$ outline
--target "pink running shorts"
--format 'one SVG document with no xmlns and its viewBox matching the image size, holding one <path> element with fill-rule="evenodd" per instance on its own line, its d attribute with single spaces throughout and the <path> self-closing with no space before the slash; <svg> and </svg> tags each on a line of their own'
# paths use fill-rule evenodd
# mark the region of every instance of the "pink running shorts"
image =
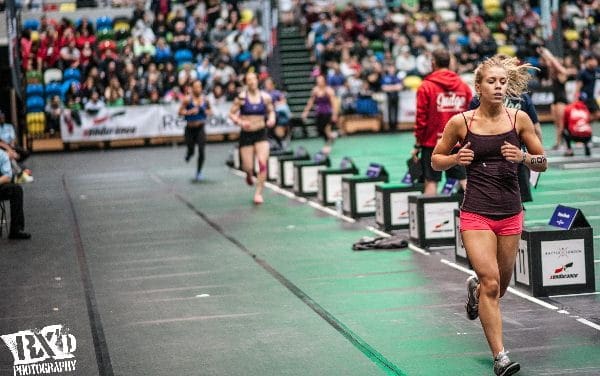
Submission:
<svg viewBox="0 0 600 376">
<path fill-rule="evenodd" d="M 470 212 L 460 211 L 460 232 L 472 230 L 489 230 L 493 232 L 497 235 L 506 236 L 519 234 L 522 232 L 523 218 L 523 211 L 513 216 L 499 220 L 494 220 L 487 217 Z"/>
</svg>

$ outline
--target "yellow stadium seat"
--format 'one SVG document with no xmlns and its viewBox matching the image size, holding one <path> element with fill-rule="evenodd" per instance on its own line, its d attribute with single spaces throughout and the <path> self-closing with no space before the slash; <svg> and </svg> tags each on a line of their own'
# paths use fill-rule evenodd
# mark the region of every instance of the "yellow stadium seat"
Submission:
<svg viewBox="0 0 600 376">
<path fill-rule="evenodd" d="M 567 41 L 574 41 L 579 40 L 580 37 L 578 32 L 574 29 L 568 29 L 563 32 L 564 36 Z"/>
<path fill-rule="evenodd" d="M 422 82 L 422 80 L 419 76 L 411 75 L 404 78 L 403 83 L 404 87 L 413 90 L 417 90 L 420 86 Z"/>
<path fill-rule="evenodd" d="M 76 4 L 74 3 L 61 3 L 59 8 L 59 12 L 75 12 L 76 10 Z"/>
<path fill-rule="evenodd" d="M 499 0 L 483 0 L 482 6 L 486 14 L 490 14 L 495 11 L 496 11 L 501 8 L 501 1 Z"/>
<path fill-rule="evenodd" d="M 501 46 L 506 44 L 507 37 L 506 36 L 504 33 L 493 33 L 494 40 L 495 40 L 498 46 Z"/>
<path fill-rule="evenodd" d="M 513 45 L 500 45 L 502 46 L 498 46 L 497 51 L 498 54 L 504 54 L 513 57 L 516 55 L 516 47 Z"/>
<path fill-rule="evenodd" d="M 240 22 L 244 23 L 248 23 L 254 18 L 254 14 L 252 10 L 250 9 L 245 9 L 241 11 L 240 18 Z"/>
</svg>

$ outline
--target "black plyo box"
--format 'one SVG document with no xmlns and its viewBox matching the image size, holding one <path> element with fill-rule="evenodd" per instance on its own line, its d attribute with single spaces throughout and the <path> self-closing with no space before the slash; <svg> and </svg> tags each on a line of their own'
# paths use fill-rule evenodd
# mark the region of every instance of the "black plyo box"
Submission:
<svg viewBox="0 0 600 376">
<path fill-rule="evenodd" d="M 375 215 L 376 204 L 375 189 L 377 184 L 388 181 L 388 176 L 386 174 L 381 176 L 373 178 L 365 176 L 354 176 L 342 178 L 342 203 L 343 213 L 353 218 L 366 217 Z"/>
<path fill-rule="evenodd" d="M 380 184 L 376 185 L 376 208 L 375 219 L 379 227 L 385 231 L 401 229 L 407 229 L 409 225 L 408 200 L 408 196 L 413 195 L 420 195 L 422 190 L 422 186 L 416 186 L 394 183 L 389 183 L 385 184 Z"/>
<path fill-rule="evenodd" d="M 457 195 L 420 195 L 418 196 L 409 196 L 409 237 L 411 241 L 421 247 L 446 246 L 452 246 L 455 241 L 454 216 L 454 210 L 458 208 L 459 204 Z"/>
<path fill-rule="evenodd" d="M 319 171 L 326 169 L 330 166 L 330 161 L 327 159 L 319 162 L 311 161 L 304 161 L 294 162 L 294 193 L 299 196 L 305 197 L 316 196 L 318 191 L 318 187 Z"/>
<path fill-rule="evenodd" d="M 280 187 L 285 188 L 289 188 L 293 187 L 294 183 L 294 162 L 301 161 L 305 161 L 310 160 L 310 156 L 308 155 L 299 156 L 289 155 L 278 156 L 278 161 L 279 169 L 277 178 L 277 182 Z"/>
<path fill-rule="evenodd" d="M 345 177 L 349 177 L 357 174 L 359 170 L 355 167 L 348 168 L 329 168 L 318 171 L 318 188 L 317 197 L 321 204 L 327 206 L 335 204 L 338 199 L 342 201 L 342 179 Z"/>
<path fill-rule="evenodd" d="M 565 294 L 574 294 L 595 292 L 595 284 L 593 246 L 593 231 L 591 227 L 572 228 L 568 230 L 550 226 L 524 227 L 521 237 L 515 265 L 515 283 L 517 287 L 525 289 L 534 296 L 543 296 Z"/>
</svg>

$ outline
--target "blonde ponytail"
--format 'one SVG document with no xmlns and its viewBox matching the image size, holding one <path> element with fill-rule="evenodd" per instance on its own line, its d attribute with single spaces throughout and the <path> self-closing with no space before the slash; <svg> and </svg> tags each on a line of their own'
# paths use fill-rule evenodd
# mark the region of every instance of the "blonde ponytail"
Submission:
<svg viewBox="0 0 600 376">
<path fill-rule="evenodd" d="M 540 70 L 529 63 L 520 64 L 517 58 L 501 54 L 497 54 L 481 62 L 475 71 L 475 83 L 480 84 L 483 79 L 483 75 L 484 71 L 492 67 L 501 67 L 506 71 L 508 79 L 507 91 L 506 95 L 509 97 L 518 98 L 522 94 L 528 91 L 528 83 L 531 78 L 530 69 Z"/>
</svg>

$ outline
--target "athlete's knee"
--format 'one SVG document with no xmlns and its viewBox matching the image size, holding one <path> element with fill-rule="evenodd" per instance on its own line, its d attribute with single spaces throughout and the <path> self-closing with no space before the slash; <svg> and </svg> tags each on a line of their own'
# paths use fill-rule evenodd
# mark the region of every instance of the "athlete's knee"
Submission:
<svg viewBox="0 0 600 376">
<path fill-rule="evenodd" d="M 500 287 L 499 278 L 489 277 L 480 278 L 480 296 L 484 295 L 490 298 L 498 298 L 500 295 Z"/>
<path fill-rule="evenodd" d="M 259 160 L 258 163 L 259 169 L 259 173 L 262 174 L 266 174 L 267 170 L 267 163 L 264 161 Z"/>
</svg>

